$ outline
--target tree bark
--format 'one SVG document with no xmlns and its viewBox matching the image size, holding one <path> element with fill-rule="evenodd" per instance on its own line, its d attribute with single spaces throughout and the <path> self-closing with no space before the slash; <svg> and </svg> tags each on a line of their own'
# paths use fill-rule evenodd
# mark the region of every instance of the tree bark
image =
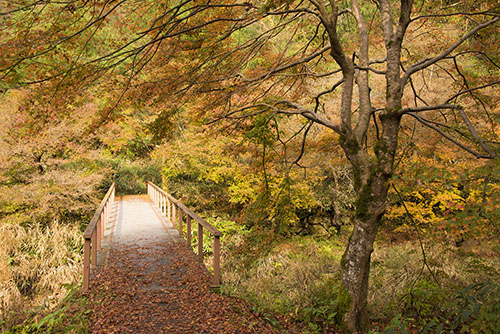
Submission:
<svg viewBox="0 0 500 334">
<path fill-rule="evenodd" d="M 376 233 L 376 229 L 368 228 L 369 223 L 356 221 L 354 226 L 354 230 L 342 261 L 342 282 L 344 287 L 350 296 L 350 304 L 344 319 L 344 325 L 349 332 L 354 333 L 365 333 L 369 327 L 369 321 L 367 307 L 368 279 L 369 277 L 370 259 L 373 248 L 373 243 Z"/>
<path fill-rule="evenodd" d="M 388 188 L 388 180 L 390 175 L 383 172 L 377 172 L 379 166 L 372 166 L 371 174 L 362 176 L 368 181 L 358 189 L 358 196 L 356 204 L 356 211 L 354 219 L 354 228 L 347 247 L 342 259 L 342 283 L 344 288 L 349 294 L 349 307 L 344 318 L 344 325 L 346 330 L 351 333 L 364 333 L 368 332 L 370 322 L 368 316 L 367 303 L 370 263 L 371 255 L 373 251 L 373 246 L 381 220 L 385 210 L 385 204 Z"/>
</svg>

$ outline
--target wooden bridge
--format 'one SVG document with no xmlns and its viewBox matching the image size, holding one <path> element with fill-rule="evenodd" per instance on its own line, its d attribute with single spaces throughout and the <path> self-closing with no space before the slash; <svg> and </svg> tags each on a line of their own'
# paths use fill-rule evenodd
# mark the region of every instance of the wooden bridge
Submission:
<svg viewBox="0 0 500 334">
<path fill-rule="evenodd" d="M 207 237 L 212 238 L 213 264 L 212 287 L 219 287 L 221 282 L 220 273 L 220 242 L 221 232 L 189 209 L 182 203 L 151 182 L 147 182 L 147 196 L 126 197 L 116 200 L 115 195 L 115 184 L 113 183 L 107 192 L 84 233 L 84 261 L 83 290 L 88 292 L 91 275 L 91 266 L 100 266 L 102 261 L 114 261 L 101 254 L 114 248 L 119 248 L 127 244 L 141 245 L 154 243 L 158 244 L 184 240 L 187 247 L 191 247 L 193 222 L 197 225 L 197 256 L 199 264 L 204 264 L 203 251 L 203 239 Z"/>
<path fill-rule="evenodd" d="M 273 334 L 283 331 L 274 329 L 271 323 L 254 311 L 252 305 L 240 299 L 214 292 L 211 287 L 220 287 L 220 244 L 221 232 L 201 218 L 176 199 L 152 183 L 147 182 L 147 195 L 129 196 L 115 196 L 115 184 L 112 184 L 96 211 L 84 234 L 84 275 L 83 289 L 87 297 L 86 311 L 89 332 L 103 334 L 129 333 L 138 334 L 164 333 L 173 334 Z M 210 272 L 205 266 L 203 246 L 208 237 L 212 246 L 213 260 Z M 283 322 L 282 330 L 287 333 L 297 333 L 289 322 Z M 192 235 L 196 231 L 197 256 L 191 248 Z"/>
</svg>

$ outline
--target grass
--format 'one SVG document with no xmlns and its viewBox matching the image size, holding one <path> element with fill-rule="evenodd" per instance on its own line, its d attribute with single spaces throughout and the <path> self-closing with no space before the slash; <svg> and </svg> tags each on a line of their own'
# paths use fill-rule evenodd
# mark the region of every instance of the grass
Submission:
<svg viewBox="0 0 500 334">
<path fill-rule="evenodd" d="M 80 280 L 81 276 L 82 251 L 83 241 L 79 226 L 62 224 L 55 221 L 48 226 L 37 224 L 28 227 L 24 227 L 14 224 L 6 224 L 0 225 L 0 258 L 4 260 L 0 261 L 0 299 L 2 303 L 0 307 L 0 319 L 2 319 L 2 330 L 20 322 L 29 315 L 27 311 L 35 309 L 43 311 L 51 310 L 58 305 L 67 294 L 69 286 Z"/>
<path fill-rule="evenodd" d="M 427 267 L 423 264 L 423 257 L 418 241 L 404 241 L 392 244 L 379 239 L 372 257 L 369 295 L 370 315 L 375 324 L 381 324 L 390 331 L 392 319 L 393 326 L 406 326 L 420 331 L 426 326 L 432 327 L 442 323 L 449 328 L 488 328 L 476 333 L 489 333 L 495 326 L 495 302 L 500 296 L 498 285 L 500 281 L 500 259 L 498 252 L 498 241 L 493 240 L 471 241 L 465 243 L 460 247 L 451 247 L 435 241 L 425 246 Z M 251 261 L 245 258 L 253 255 L 236 252 L 226 258 L 223 267 L 224 292 L 249 300 L 260 309 L 290 316 L 309 325 L 311 332 L 320 332 L 339 324 L 345 311 L 346 299 L 340 284 L 341 271 L 340 261 L 347 239 L 348 230 L 342 236 L 329 240 L 319 237 L 295 237 L 291 239 L 275 239 L 266 251 L 252 254 L 256 257 Z M 491 286 L 481 299 L 479 289 L 472 286 Z M 466 321 L 459 320 L 464 314 L 468 315 Z M 471 306 L 471 300 L 475 300 L 478 306 Z M 252 249 L 247 245 L 241 245 L 247 249 Z M 248 264 L 241 267 L 240 262 Z M 466 293 L 469 297 L 460 297 Z"/>
<path fill-rule="evenodd" d="M 5 334 L 27 334 L 72 333 L 77 333 L 81 334 L 89 332 L 88 327 L 88 321 L 87 316 L 90 312 L 87 307 L 89 301 L 80 293 L 81 285 L 68 286 L 69 289 L 67 294 L 61 301 L 56 308 L 50 311 L 44 311 L 32 312 L 30 316 L 22 324 L 14 326 L 5 332 Z"/>
<path fill-rule="evenodd" d="M 249 266 L 240 266 L 237 262 L 246 260 L 232 257 L 225 262 L 223 270 L 224 292 L 228 293 L 247 299 L 263 310 L 286 315 L 306 323 L 312 328 L 316 326 L 329 327 L 339 322 L 339 318 L 345 311 L 345 299 L 340 286 L 340 259 L 344 250 L 339 243 L 312 237 L 296 237 L 290 240 L 281 240 L 273 245 Z"/>
</svg>

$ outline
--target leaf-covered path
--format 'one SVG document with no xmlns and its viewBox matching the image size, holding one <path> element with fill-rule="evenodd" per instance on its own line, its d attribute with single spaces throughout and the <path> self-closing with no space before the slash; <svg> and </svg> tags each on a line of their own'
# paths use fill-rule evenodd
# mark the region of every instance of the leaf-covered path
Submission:
<svg viewBox="0 0 500 334">
<path fill-rule="evenodd" d="M 100 264 L 92 276 L 90 292 L 90 329 L 92 333 L 251 333 L 276 333 L 269 323 L 254 313 L 248 304 L 238 299 L 213 293 L 209 289 L 210 278 L 206 269 L 198 264 L 194 253 L 185 246 L 170 223 L 163 219 L 155 210 L 146 197 L 124 197 L 115 202 L 115 211 L 111 226 L 105 233 L 106 241 L 100 256 Z"/>
</svg>

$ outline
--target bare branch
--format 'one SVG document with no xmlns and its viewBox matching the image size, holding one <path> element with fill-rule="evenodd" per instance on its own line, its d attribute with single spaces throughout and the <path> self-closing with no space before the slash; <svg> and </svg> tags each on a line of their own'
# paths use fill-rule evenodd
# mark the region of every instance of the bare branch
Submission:
<svg viewBox="0 0 500 334">
<path fill-rule="evenodd" d="M 434 14 L 420 15 L 415 17 L 411 19 L 411 23 L 412 22 L 423 19 L 432 18 L 446 17 L 457 16 L 491 16 L 496 17 L 500 15 L 499 13 L 491 12 L 489 9 L 488 11 L 474 12 L 459 12 L 461 11 L 451 13 L 443 14 Z"/>
<path fill-rule="evenodd" d="M 477 131 L 468 117 L 463 108 L 458 108 L 460 114 L 471 134 L 475 140 L 483 150 L 489 154 L 492 158 L 496 158 L 497 154 L 489 148 L 479 135 Z"/>
<path fill-rule="evenodd" d="M 434 110 L 451 109 L 460 109 L 461 107 L 457 105 L 447 104 L 441 104 L 437 105 L 429 105 L 418 107 L 410 107 L 402 109 L 399 112 L 400 116 L 408 113 L 415 113 Z"/>
<path fill-rule="evenodd" d="M 491 82 L 490 83 L 468 89 L 460 92 L 454 95 L 447 100 L 446 103 L 448 103 L 453 100 L 462 95 L 470 92 L 486 88 L 492 86 L 500 84 L 500 80 L 495 81 Z"/>
<path fill-rule="evenodd" d="M 466 145 L 452 137 L 435 125 L 433 124 L 421 117 L 416 113 L 407 113 L 407 115 L 409 115 L 413 117 L 422 124 L 434 130 L 454 144 L 460 147 L 460 148 L 473 155 L 477 158 L 481 158 L 492 159 L 493 157 L 489 155 L 483 154 L 480 153 L 466 146 Z"/>
<path fill-rule="evenodd" d="M 500 17 L 496 17 L 479 25 L 467 33 L 447 49 L 440 54 L 432 58 L 428 58 L 424 60 L 409 67 L 403 76 L 401 80 L 401 89 L 403 89 L 407 82 L 409 77 L 416 72 L 417 72 L 434 64 L 448 56 L 452 52 L 462 44 L 462 43 L 482 29 L 496 23 L 500 20 Z"/>
<path fill-rule="evenodd" d="M 286 70 L 295 66 L 299 64 L 308 62 L 317 57 L 321 55 L 326 51 L 328 51 L 330 48 L 329 44 L 328 46 L 324 47 L 309 55 L 300 59 L 298 59 L 290 63 L 276 68 L 258 77 L 254 78 L 246 78 L 240 73 L 238 73 L 238 76 L 241 77 L 243 82 L 248 82 L 246 83 L 258 81 L 263 79 L 269 77 L 269 75 L 277 73 Z"/>
</svg>

